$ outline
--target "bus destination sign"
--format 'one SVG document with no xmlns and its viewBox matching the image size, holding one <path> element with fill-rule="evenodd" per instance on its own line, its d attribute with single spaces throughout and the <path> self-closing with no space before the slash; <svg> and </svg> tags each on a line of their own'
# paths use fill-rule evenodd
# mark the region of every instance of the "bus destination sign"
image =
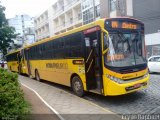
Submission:
<svg viewBox="0 0 160 120">
<path fill-rule="evenodd" d="M 139 29 L 140 25 L 139 27 L 139 24 L 134 23 L 130 22 L 124 22 L 112 21 L 111 24 L 112 29 L 113 28 L 117 28 L 130 29 Z"/>
</svg>

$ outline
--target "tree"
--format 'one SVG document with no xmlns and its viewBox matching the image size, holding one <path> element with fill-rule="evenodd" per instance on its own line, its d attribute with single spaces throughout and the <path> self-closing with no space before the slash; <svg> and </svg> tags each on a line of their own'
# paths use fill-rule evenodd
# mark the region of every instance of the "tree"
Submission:
<svg viewBox="0 0 160 120">
<path fill-rule="evenodd" d="M 15 39 L 17 35 L 16 33 L 15 35 L 15 29 L 13 27 L 9 27 L 8 24 L 7 19 L 6 19 L 4 11 L 5 11 L 5 6 L 4 8 L 1 4 L 0 6 L 0 53 L 2 53 L 3 58 L 1 59 L 5 59 L 5 57 L 4 57 L 7 53 L 7 51 L 10 47 L 11 49 L 11 44 L 14 43 L 13 39 Z"/>
</svg>

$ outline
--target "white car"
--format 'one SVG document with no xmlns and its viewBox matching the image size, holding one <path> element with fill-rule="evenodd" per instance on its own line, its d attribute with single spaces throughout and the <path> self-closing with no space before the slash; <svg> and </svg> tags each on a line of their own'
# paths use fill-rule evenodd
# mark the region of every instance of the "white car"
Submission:
<svg viewBox="0 0 160 120">
<path fill-rule="evenodd" d="M 148 66 L 149 72 L 159 72 L 160 74 L 160 56 L 151 56 L 148 60 Z"/>
</svg>

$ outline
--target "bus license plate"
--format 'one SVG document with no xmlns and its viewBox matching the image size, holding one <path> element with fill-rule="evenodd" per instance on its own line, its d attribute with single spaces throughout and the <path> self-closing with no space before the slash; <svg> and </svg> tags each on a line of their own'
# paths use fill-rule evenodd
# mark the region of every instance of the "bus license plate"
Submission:
<svg viewBox="0 0 160 120">
<path fill-rule="evenodd" d="M 142 84 L 138 83 L 139 84 L 135 84 L 134 87 L 134 88 L 138 88 L 142 86 Z"/>
</svg>

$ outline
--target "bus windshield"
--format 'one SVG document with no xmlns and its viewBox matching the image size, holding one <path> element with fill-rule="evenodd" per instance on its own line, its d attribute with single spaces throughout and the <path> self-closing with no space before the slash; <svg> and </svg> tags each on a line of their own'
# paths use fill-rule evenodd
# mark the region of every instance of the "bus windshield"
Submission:
<svg viewBox="0 0 160 120">
<path fill-rule="evenodd" d="M 136 31 L 138 32 L 126 32 L 120 31 L 122 32 L 116 31 L 114 32 L 110 32 L 109 35 L 108 39 L 109 43 L 108 47 L 109 49 L 106 55 L 105 56 L 105 63 L 107 66 L 116 67 L 126 67 L 133 66 L 147 63 L 145 53 L 145 48 L 144 35 L 140 32 Z M 104 44 L 105 42 L 106 38 L 105 40 L 104 38 Z"/>
</svg>

